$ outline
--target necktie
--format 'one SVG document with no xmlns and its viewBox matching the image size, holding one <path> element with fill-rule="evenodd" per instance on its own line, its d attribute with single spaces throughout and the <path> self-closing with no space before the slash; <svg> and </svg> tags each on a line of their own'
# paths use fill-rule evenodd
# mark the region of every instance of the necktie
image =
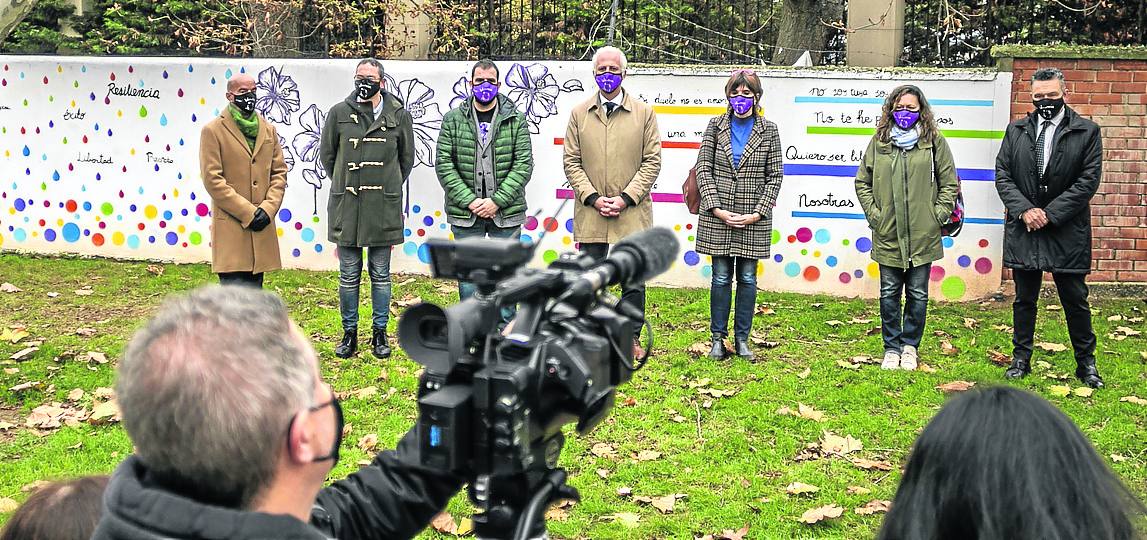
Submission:
<svg viewBox="0 0 1147 540">
<path fill-rule="evenodd" d="M 1046 168 L 1045 157 L 1045 147 L 1046 133 L 1048 129 L 1052 124 L 1050 120 L 1045 120 L 1043 123 L 1036 142 L 1036 160 L 1039 167 L 1039 177 L 1042 177 Z"/>
<path fill-rule="evenodd" d="M 605 104 L 607 117 L 612 115 L 613 113 L 616 109 L 618 105 L 616 103 L 612 102 L 606 102 Z"/>
</svg>

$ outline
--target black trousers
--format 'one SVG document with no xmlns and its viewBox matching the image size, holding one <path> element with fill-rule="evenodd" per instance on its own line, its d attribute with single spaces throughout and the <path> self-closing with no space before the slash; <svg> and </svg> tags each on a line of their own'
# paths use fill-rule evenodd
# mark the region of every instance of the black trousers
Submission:
<svg viewBox="0 0 1147 540">
<path fill-rule="evenodd" d="M 240 272 L 225 272 L 218 274 L 221 285 L 232 285 L 247 286 L 262 289 L 264 273 Z"/>
<path fill-rule="evenodd" d="M 1089 291 L 1085 279 L 1086 274 L 1064 273 L 1052 273 L 1066 320 L 1075 358 L 1078 366 L 1094 365 L 1095 359 L 1096 337 L 1092 329 L 1091 316 L 1088 300 Z M 1013 339 L 1013 358 L 1031 361 L 1037 312 L 1037 302 L 1042 282 L 1043 271 L 1013 270 L 1013 277 L 1016 287 L 1016 296 L 1013 305 L 1014 334 Z"/>
<path fill-rule="evenodd" d="M 621 300 L 630 304 L 638 309 L 644 314 L 645 310 L 645 297 L 646 289 L 644 283 L 629 287 L 623 287 Z M 605 259 L 609 253 L 610 244 L 606 243 L 580 243 L 580 251 L 599 261 Z M 634 335 L 640 335 L 640 328 Z"/>
</svg>

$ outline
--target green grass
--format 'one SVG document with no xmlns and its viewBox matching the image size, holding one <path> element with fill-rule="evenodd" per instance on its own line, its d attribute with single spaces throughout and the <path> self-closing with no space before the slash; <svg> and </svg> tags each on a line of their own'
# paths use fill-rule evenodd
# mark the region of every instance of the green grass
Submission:
<svg viewBox="0 0 1147 540">
<path fill-rule="evenodd" d="M 648 302 L 657 337 L 654 358 L 620 392 L 634 404 L 619 407 L 587 438 L 571 436 L 560 459 L 584 500 L 569 510 L 566 521 L 550 521 L 552 535 L 562 538 L 685 538 L 750 525 L 749 538 L 872 538 L 882 516 L 859 516 L 852 511 L 872 499 L 892 499 L 900 472 L 864 471 L 841 459 L 793 461 L 806 444 L 820 441 L 823 431 L 855 437 L 865 446 L 856 456 L 902 464 L 916 435 L 946 399 L 934 386 L 956 380 L 999 385 L 1003 369 L 987 361 L 987 350 L 1010 351 L 1010 335 L 992 326 L 1010 324 L 1010 304 L 997 302 L 932 305 L 922 360 L 936 372 L 883 372 L 868 363 L 855 370 L 839 367 L 838 360 L 881 353 L 875 301 L 761 292 L 760 300 L 775 311 L 755 318 L 754 334 L 779 344 L 773 349 L 759 349 L 756 363 L 736 359 L 719 362 L 685 352 L 690 345 L 707 340 L 708 294 L 704 289 L 650 289 Z M 65 401 L 69 390 L 82 387 L 87 393 L 80 403 L 90 407 L 92 390 L 113 385 L 113 365 L 131 334 L 167 294 L 215 281 L 205 265 L 167 265 L 162 275 L 149 274 L 146 263 L 28 257 L 0 254 L 0 280 L 18 285 L 23 293 L 0 293 L 0 330 L 19 323 L 44 344 L 30 360 L 14 363 L 6 359 L 25 345 L 0 342 L 1 366 L 17 373 L 0 372 L 0 419 L 19 426 L 0 434 L 0 498 L 25 499 L 21 487 L 37 480 L 110 472 L 132 448 L 119 425 L 67 427 L 41 434 L 21 427 L 30 410 L 44 402 Z M 377 433 L 382 447 L 390 447 L 413 423 L 417 366 L 401 352 L 381 363 L 367 354 L 343 361 L 332 356 L 339 326 L 334 272 L 281 271 L 268 275 L 267 286 L 282 295 L 321 355 L 324 374 L 339 392 L 378 386 L 378 394 L 345 399 L 346 420 L 352 427 L 333 477 L 343 477 L 369 456 L 354 445 L 364 434 Z M 1016 384 L 1051 399 L 1076 421 L 1112 467 L 1140 497 L 1147 492 L 1147 408 L 1118 400 L 1131 394 L 1147 399 L 1147 377 L 1140 351 L 1147 349 L 1142 336 L 1118 341 L 1106 337 L 1119 325 L 1145 331 L 1143 322 L 1108 322 L 1107 316 L 1142 317 L 1147 308 L 1141 300 L 1095 300 L 1093 306 L 1099 343 L 1099 366 L 1109 385 L 1089 398 L 1050 396 L 1051 385 L 1080 383 L 1049 379 L 1046 374 L 1070 374 L 1074 367 L 1070 351 L 1036 354 L 1053 366 Z M 413 296 L 447 305 L 456 298 L 452 283 L 396 275 L 395 299 Z M 1061 311 L 1050 311 L 1041 305 L 1037 341 L 1069 344 Z M 669 515 L 616 494 L 624 486 L 640 496 L 686 495 Z M 835 502 L 846 509 L 841 518 L 811 527 L 796 521 L 805 510 Z M 800 402 L 826 413 L 823 423 L 775 413 L 782 405 L 795 409 Z M 707 398 L 689 384 L 707 378 L 711 388 L 736 391 L 731 397 Z M 113 363 L 92 365 L 65 357 L 89 351 L 105 352 Z M 797 481 L 820 487 L 812 496 L 787 496 L 784 486 Z M 618 457 L 595 457 L 589 450 L 597 442 L 615 446 Z M 607 518 L 616 512 L 641 515 L 635 529 Z M 960 353 L 944 357 L 935 331 L 943 331 Z M 15 393 L 10 388 L 26 381 L 42 381 L 46 387 Z M 449 509 L 460 518 L 469 508 L 460 494 Z M 632 457 L 644 449 L 662 453 L 659 459 L 641 462 Z M 847 495 L 847 486 L 871 488 L 869 495 Z M 98 330 L 91 338 L 74 334 L 81 326 Z M 81 297 L 72 292 L 90 284 L 95 294 Z M 965 316 L 978 321 L 975 330 L 964 327 Z M 1111 463 L 1112 454 L 1128 459 Z"/>
</svg>

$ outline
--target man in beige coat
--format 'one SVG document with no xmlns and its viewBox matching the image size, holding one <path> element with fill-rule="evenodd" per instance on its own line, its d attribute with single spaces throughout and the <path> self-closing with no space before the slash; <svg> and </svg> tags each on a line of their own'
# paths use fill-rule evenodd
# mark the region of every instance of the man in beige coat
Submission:
<svg viewBox="0 0 1147 540">
<path fill-rule="evenodd" d="M 285 190 L 287 169 L 275 128 L 255 111 L 256 87 L 254 79 L 244 73 L 228 80 L 226 96 L 229 104 L 219 117 L 208 123 L 201 132 L 200 163 L 203 183 L 212 200 L 212 270 L 219 274 L 221 284 L 239 284 L 262 288 L 264 271 L 279 269 L 281 265 L 277 234 L 274 219 L 282 203 Z"/>
<path fill-rule="evenodd" d="M 610 245 L 633 233 L 652 227 L 652 210 L 649 195 L 661 167 L 661 139 L 654 111 L 651 106 L 631 96 L 621 87 L 627 64 L 624 53 L 613 47 L 602 47 L 595 52 L 593 59 L 594 75 L 600 91 L 572 110 L 564 142 L 564 171 L 580 204 L 574 207 L 574 237 L 583 252 L 599 260 L 607 256 Z M 644 312 L 646 287 L 642 284 L 624 288 L 622 299 Z M 641 353 L 635 344 L 635 354 Z"/>
</svg>

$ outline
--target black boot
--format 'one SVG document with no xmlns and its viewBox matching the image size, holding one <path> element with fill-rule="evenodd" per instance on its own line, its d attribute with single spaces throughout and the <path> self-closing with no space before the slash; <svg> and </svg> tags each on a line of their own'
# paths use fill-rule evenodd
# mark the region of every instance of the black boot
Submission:
<svg viewBox="0 0 1147 540">
<path fill-rule="evenodd" d="M 1005 378 L 1010 379 L 1020 379 L 1028 375 L 1031 370 L 1029 360 L 1024 360 L 1017 358 L 1013 358 L 1011 364 L 1005 372 Z"/>
<path fill-rule="evenodd" d="M 736 355 L 747 360 L 753 359 L 754 355 L 748 344 L 747 339 L 737 338 L 735 342 Z"/>
<path fill-rule="evenodd" d="M 714 334 L 712 338 L 712 346 L 711 350 L 708 354 L 709 357 L 715 359 L 724 359 L 729 353 L 725 346 L 724 336 L 720 334 Z"/>
<path fill-rule="evenodd" d="M 372 330 L 372 337 L 371 341 L 372 353 L 375 357 L 381 359 L 388 358 L 391 354 L 391 350 L 388 343 L 385 327 L 374 327 Z"/>
<path fill-rule="evenodd" d="M 1091 362 L 1077 366 L 1076 373 L 1077 378 L 1086 385 L 1094 389 L 1098 389 L 1104 387 L 1104 382 L 1099 374 L 1093 359 Z"/>
<path fill-rule="evenodd" d="M 335 348 L 335 355 L 340 358 L 349 358 L 355 355 L 357 350 L 357 327 L 345 328 L 343 337 L 340 343 Z"/>
</svg>

